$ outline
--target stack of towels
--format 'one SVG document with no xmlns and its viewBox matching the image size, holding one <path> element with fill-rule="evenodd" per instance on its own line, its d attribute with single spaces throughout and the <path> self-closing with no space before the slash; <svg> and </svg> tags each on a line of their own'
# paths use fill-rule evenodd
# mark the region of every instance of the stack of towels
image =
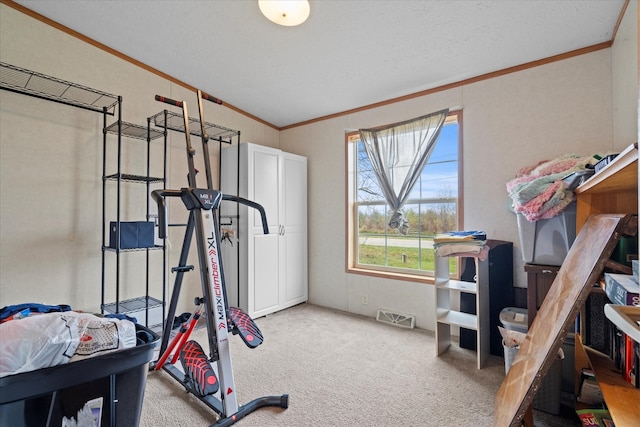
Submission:
<svg viewBox="0 0 640 427">
<path fill-rule="evenodd" d="M 434 247 L 436 255 L 442 257 L 448 256 L 477 257 L 484 261 L 487 258 L 489 249 L 486 243 L 486 233 L 482 231 L 452 231 L 438 234 L 434 237 Z"/>
</svg>

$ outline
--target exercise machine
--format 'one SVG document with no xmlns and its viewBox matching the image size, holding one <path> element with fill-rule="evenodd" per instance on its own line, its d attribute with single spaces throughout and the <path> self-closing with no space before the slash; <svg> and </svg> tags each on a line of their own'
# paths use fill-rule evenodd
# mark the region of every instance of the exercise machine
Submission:
<svg viewBox="0 0 640 427">
<path fill-rule="evenodd" d="M 165 371 L 182 384 L 186 389 L 218 414 L 220 419 L 211 426 L 230 426 L 255 410 L 267 406 L 288 408 L 288 395 L 259 397 L 242 406 L 238 406 L 229 345 L 229 335 L 239 335 L 248 348 L 255 348 L 263 342 L 263 335 L 253 320 L 240 309 L 228 305 L 220 243 L 220 228 L 217 210 L 223 200 L 247 205 L 258 210 L 261 216 L 264 233 L 268 235 L 268 230 L 265 211 L 261 205 L 240 197 L 221 193 L 213 188 L 202 104 L 202 98 L 221 105 L 220 100 L 198 90 L 198 103 L 207 188 L 198 188 L 196 184 L 195 152 L 190 141 L 189 119 L 186 103 L 156 95 L 155 100 L 182 108 L 188 163 L 188 187 L 177 190 L 166 189 L 153 191 L 151 195 L 158 206 L 159 237 L 165 239 L 167 232 L 167 210 L 166 197 L 180 198 L 189 214 L 178 266 L 171 269 L 176 275 L 160 348 L 159 359 L 151 364 L 152 369 Z M 170 342 L 170 336 L 184 274 L 195 268 L 186 262 L 194 233 L 196 237 L 202 296 L 195 299 L 196 309 Z M 209 356 L 205 354 L 199 343 L 188 338 L 201 318 L 205 321 L 208 336 Z M 182 370 L 175 365 L 179 360 L 182 366 Z"/>
</svg>

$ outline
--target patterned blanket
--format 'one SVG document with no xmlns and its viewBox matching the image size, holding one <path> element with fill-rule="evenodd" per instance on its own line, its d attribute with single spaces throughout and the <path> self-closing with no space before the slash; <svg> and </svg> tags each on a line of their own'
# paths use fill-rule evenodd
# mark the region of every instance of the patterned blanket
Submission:
<svg viewBox="0 0 640 427">
<path fill-rule="evenodd" d="M 545 160 L 529 167 L 521 169 L 513 180 L 509 181 L 506 185 L 508 194 L 512 201 L 511 208 L 514 212 L 524 215 L 527 220 L 532 221 L 551 218 L 562 212 L 575 198 L 574 192 L 565 185 L 562 179 L 570 173 L 585 170 L 587 165 L 594 165 L 602 157 L 596 156 L 586 156 L 568 155 L 552 160 Z"/>
</svg>

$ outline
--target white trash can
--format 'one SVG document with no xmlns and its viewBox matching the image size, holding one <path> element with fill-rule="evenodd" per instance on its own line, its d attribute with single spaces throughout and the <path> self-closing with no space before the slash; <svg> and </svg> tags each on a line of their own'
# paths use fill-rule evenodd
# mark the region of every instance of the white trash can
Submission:
<svg viewBox="0 0 640 427">
<path fill-rule="evenodd" d="M 551 368 L 543 380 L 536 394 L 532 403 L 533 408 L 556 415 L 560 413 L 561 394 L 562 382 L 562 358 L 559 356 L 552 365 Z M 526 309 L 511 307 L 505 307 L 500 314 L 500 321 L 505 329 L 518 331 L 526 334 L 528 330 L 528 317 Z M 516 356 L 519 346 L 514 347 L 508 346 L 503 341 L 505 364 L 505 372 L 508 372 Z"/>
<path fill-rule="evenodd" d="M 505 307 L 500 313 L 500 321 L 505 329 L 511 330 L 527 334 L 528 326 L 527 312 L 525 309 L 510 307 Z M 504 350 L 505 368 L 505 373 L 508 373 L 511 366 L 519 349 L 519 346 L 515 346 L 507 345 L 503 340 L 502 342 Z"/>
</svg>

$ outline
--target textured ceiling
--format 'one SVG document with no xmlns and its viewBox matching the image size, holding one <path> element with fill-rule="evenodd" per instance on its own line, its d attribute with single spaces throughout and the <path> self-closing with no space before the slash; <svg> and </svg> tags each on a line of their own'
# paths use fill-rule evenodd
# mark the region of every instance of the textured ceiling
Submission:
<svg viewBox="0 0 640 427">
<path fill-rule="evenodd" d="M 601 43 L 610 41 L 625 0 L 499 0 L 365 1 L 311 0 L 311 14 L 306 23 L 296 27 L 277 26 L 260 14 L 257 0 L 163 1 L 119 0 L 17 0 L 19 4 L 137 60 L 220 99 L 277 127 L 281 127 L 391 99 Z"/>
</svg>

